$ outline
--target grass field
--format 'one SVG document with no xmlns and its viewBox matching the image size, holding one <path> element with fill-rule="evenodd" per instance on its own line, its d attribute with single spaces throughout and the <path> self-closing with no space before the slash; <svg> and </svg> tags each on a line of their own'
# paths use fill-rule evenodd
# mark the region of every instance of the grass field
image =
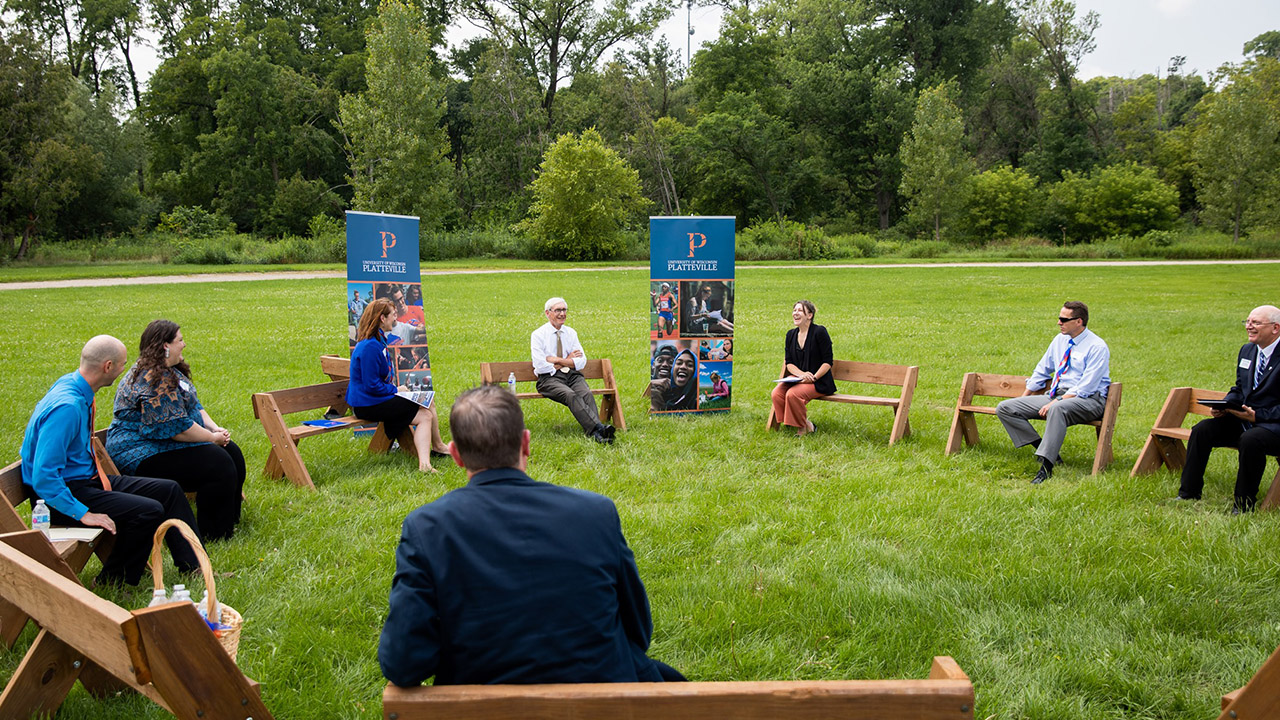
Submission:
<svg viewBox="0 0 1280 720">
<path fill-rule="evenodd" d="M 604 493 L 616 501 L 650 595 L 656 629 L 652 654 L 699 680 L 924 677 L 934 654 L 952 655 L 974 679 L 978 718 L 1205 718 L 1216 713 L 1218 694 L 1242 685 L 1280 641 L 1280 514 L 1228 517 L 1235 453 L 1216 454 L 1201 503 L 1174 504 L 1177 478 L 1166 472 L 1130 480 L 1127 473 L 1170 386 L 1227 387 L 1249 309 L 1277 297 L 1243 288 L 1274 287 L 1275 269 L 1265 267 L 796 269 L 739 268 L 732 412 L 703 417 L 647 418 L 648 274 L 642 271 L 429 277 L 424 284 L 434 376 L 444 404 L 477 381 L 479 361 L 523 359 L 545 297 L 562 293 L 589 354 L 614 358 L 630 429 L 610 448 L 582 438 L 567 410 L 544 401 L 524 403 L 534 442 L 530 473 L 540 479 Z M 0 292 L 0 311 L 10 329 L 0 341 L 6 412 L 0 418 L 4 458 L 16 458 L 29 411 L 54 378 L 74 368 L 80 344 L 93 333 L 113 333 L 132 347 L 148 320 L 163 316 L 182 324 L 201 401 L 242 446 L 251 466 L 244 523 L 234 540 L 210 547 L 222 597 L 247 617 L 239 659 L 278 718 L 375 718 L 383 683 L 374 655 L 386 605 L 400 520 L 412 509 L 466 482 L 458 467 L 425 478 L 407 456 L 368 457 L 361 442 L 336 433 L 303 443 L 303 455 L 319 488 L 314 494 L 259 475 L 268 445 L 252 414 L 249 393 L 322 381 L 317 355 L 346 351 L 341 279 Z M 1027 484 L 1035 466 L 1028 450 L 1014 451 L 994 418 L 978 418 L 983 445 L 949 458 L 942 451 L 963 372 L 1027 373 L 1053 335 L 1061 301 L 1088 301 L 1094 330 L 1112 346 L 1112 377 L 1126 384 L 1110 471 L 1090 478 L 1093 431 L 1073 428 L 1062 453 L 1067 463 L 1042 487 Z M 812 414 L 821 431 L 802 440 L 763 429 L 793 300 L 814 300 L 839 358 L 921 365 L 909 439 L 888 448 L 889 414 L 883 409 L 816 404 Z M 94 701 L 77 687 L 59 718 L 164 717 L 138 696 Z M 0 662 L 6 678 L 33 637 L 31 629 Z M 145 586 L 111 598 L 138 607 L 150 599 Z"/>
</svg>

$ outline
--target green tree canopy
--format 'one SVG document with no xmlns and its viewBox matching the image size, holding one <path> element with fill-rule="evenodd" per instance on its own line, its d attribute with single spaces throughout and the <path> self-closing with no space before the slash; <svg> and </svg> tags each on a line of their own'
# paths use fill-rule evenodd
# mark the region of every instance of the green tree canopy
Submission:
<svg viewBox="0 0 1280 720">
<path fill-rule="evenodd" d="M 964 205 L 969 180 L 976 170 L 974 161 L 965 148 L 964 129 L 960 111 L 952 99 L 951 85 L 943 84 L 925 90 L 919 95 L 913 126 L 904 138 L 901 151 L 903 164 L 902 191 L 910 200 L 909 213 L 915 223 L 932 225 L 935 240 L 940 240 L 943 221 L 955 215 Z"/>
</svg>

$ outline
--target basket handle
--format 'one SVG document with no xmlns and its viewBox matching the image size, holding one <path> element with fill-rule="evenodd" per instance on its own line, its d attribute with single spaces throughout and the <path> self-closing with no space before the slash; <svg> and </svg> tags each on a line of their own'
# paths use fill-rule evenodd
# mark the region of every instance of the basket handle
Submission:
<svg viewBox="0 0 1280 720">
<path fill-rule="evenodd" d="M 199 539 L 189 525 L 178 519 L 168 519 L 161 523 L 155 532 L 149 564 L 153 579 L 153 590 L 164 590 L 163 573 L 163 565 L 161 555 L 165 535 L 170 528 L 176 528 L 189 543 L 199 563 L 208 594 L 207 614 L 211 618 L 217 604 L 215 583 L 210 561 Z M 212 618 L 217 622 L 222 618 Z"/>
</svg>

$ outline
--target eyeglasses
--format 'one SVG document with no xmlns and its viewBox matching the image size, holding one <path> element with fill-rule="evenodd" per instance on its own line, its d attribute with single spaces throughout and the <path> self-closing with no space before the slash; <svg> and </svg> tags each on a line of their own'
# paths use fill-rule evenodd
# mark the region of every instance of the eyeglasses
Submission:
<svg viewBox="0 0 1280 720">
<path fill-rule="evenodd" d="M 1280 324 L 1268 321 L 1259 322 L 1248 319 L 1241 322 L 1246 328 L 1253 327 L 1261 327 L 1266 325 L 1275 324 Z"/>
<path fill-rule="evenodd" d="M 1071 322 L 1071 321 L 1080 318 L 1064 317 L 1058 316 L 1058 323 L 1065 324 Z"/>
<path fill-rule="evenodd" d="M 552 308 L 549 312 L 556 314 L 567 314 L 567 308 Z"/>
</svg>

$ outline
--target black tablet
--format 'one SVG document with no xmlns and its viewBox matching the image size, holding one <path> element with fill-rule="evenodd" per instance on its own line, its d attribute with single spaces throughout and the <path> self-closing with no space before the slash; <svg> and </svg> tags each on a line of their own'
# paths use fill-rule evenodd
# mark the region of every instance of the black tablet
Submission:
<svg viewBox="0 0 1280 720">
<path fill-rule="evenodd" d="M 1242 404 L 1234 400 L 1223 399 L 1217 400 L 1201 399 L 1196 401 L 1199 404 L 1212 409 L 1223 409 L 1242 410 Z"/>
</svg>

